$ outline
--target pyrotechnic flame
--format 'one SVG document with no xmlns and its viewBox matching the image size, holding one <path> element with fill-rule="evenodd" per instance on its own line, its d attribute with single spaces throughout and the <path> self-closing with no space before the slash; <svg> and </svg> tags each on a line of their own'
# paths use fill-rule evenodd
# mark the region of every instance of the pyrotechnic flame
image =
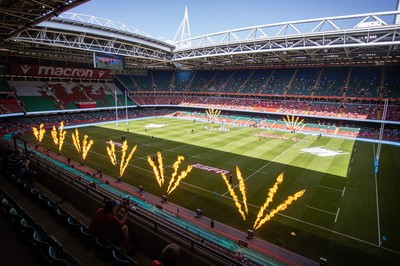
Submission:
<svg viewBox="0 0 400 266">
<path fill-rule="evenodd" d="M 123 178 L 122 177 L 135 151 L 136 151 L 137 145 L 134 146 L 128 156 L 126 158 L 126 152 L 128 149 L 128 144 L 126 140 L 122 143 L 121 150 L 121 159 L 119 169 L 119 177 Z M 110 158 L 111 162 L 114 166 L 117 166 L 117 160 L 115 152 L 115 146 L 111 139 L 110 141 L 110 147 L 107 146 L 107 152 Z"/>
<path fill-rule="evenodd" d="M 121 154 L 120 169 L 120 174 L 122 171 L 123 165 L 125 165 L 126 150 L 128 149 L 127 141 L 125 141 L 127 140 L 123 141 L 123 143 L 121 147 Z"/>
<path fill-rule="evenodd" d="M 256 227 L 260 220 L 263 216 L 265 211 L 269 204 L 270 203 L 273 201 L 273 198 L 278 189 L 278 185 L 282 183 L 284 174 L 282 172 L 277 178 L 277 179 L 274 185 L 269 189 L 268 196 L 265 203 L 264 204 L 260 209 L 257 216 L 256 220 L 253 227 Z"/>
<path fill-rule="evenodd" d="M 120 177 L 122 177 L 133 155 L 137 148 L 137 145 L 135 145 L 132 149 L 130 153 L 126 159 L 125 160 L 124 164 L 121 162 L 123 162 L 123 158 L 121 161 L 120 173 Z"/>
<path fill-rule="evenodd" d="M 290 119 L 289 115 L 286 115 L 287 119 L 283 118 L 285 117 L 282 118 L 284 121 L 286 125 L 287 129 L 292 130 L 299 130 L 304 121 L 304 119 L 303 119 L 299 122 L 298 123 L 299 117 L 294 118 L 294 114 Z"/>
<path fill-rule="evenodd" d="M 35 127 L 32 127 L 33 133 L 36 139 L 40 142 L 41 142 L 43 138 L 46 131 L 44 128 L 44 124 L 42 123 L 41 125 L 40 123 L 39 130 Z"/>
<path fill-rule="evenodd" d="M 214 108 L 208 108 L 210 109 L 206 110 L 205 111 L 207 115 L 207 118 L 214 119 L 218 117 L 220 115 L 221 111 L 222 110 L 214 110 Z"/>
<path fill-rule="evenodd" d="M 36 139 L 39 140 L 39 132 L 37 128 L 36 127 L 32 127 L 33 133 Z"/>
<path fill-rule="evenodd" d="M 239 212 L 242 216 L 243 220 L 246 220 L 246 216 L 242 209 L 242 207 L 235 192 L 232 187 L 224 173 L 221 172 L 221 175 L 225 182 L 227 186 L 231 196 Z"/>
<path fill-rule="evenodd" d="M 170 190 L 167 190 L 168 195 L 169 194 L 177 188 L 181 180 L 185 178 L 191 171 L 193 167 L 191 166 L 193 165 L 189 165 L 186 170 L 181 171 L 181 173 L 177 178 L 177 180 L 174 185 Z"/>
<path fill-rule="evenodd" d="M 157 151 L 157 159 L 159 166 L 159 171 L 161 179 L 162 185 L 164 184 L 164 172 L 163 161 L 162 157 L 161 152 Z"/>
<path fill-rule="evenodd" d="M 241 174 L 240 170 L 237 165 L 236 168 L 237 177 L 239 182 L 239 188 L 241 192 L 243 199 L 243 203 L 245 210 L 246 214 L 248 214 L 247 200 L 246 193 L 246 189 L 244 181 Z"/>
<path fill-rule="evenodd" d="M 73 143 L 78 153 L 82 152 L 81 151 L 81 148 L 79 136 L 79 132 L 77 128 L 75 129 L 75 133 L 76 134 L 72 133 L 72 137 Z"/>
<path fill-rule="evenodd" d="M 59 142 L 58 138 L 57 133 L 56 127 L 53 125 L 51 133 L 54 144 L 57 146 Z"/>
<path fill-rule="evenodd" d="M 273 210 L 262 219 L 258 224 L 258 225 L 253 227 L 254 229 L 255 230 L 262 226 L 262 225 L 268 221 L 273 217 L 279 212 L 285 210 L 291 203 L 295 201 L 299 198 L 304 194 L 305 190 L 301 190 L 293 195 L 288 197 L 285 201 L 276 208 Z"/>
<path fill-rule="evenodd" d="M 161 179 L 159 173 L 159 171 L 157 167 L 154 162 L 150 156 L 148 156 L 148 161 L 150 165 L 151 167 L 152 165 L 153 171 L 154 173 L 157 181 L 160 187 L 162 186 Z"/>
<path fill-rule="evenodd" d="M 85 160 L 90 149 L 94 142 L 92 141 L 94 140 L 89 140 L 89 142 L 87 141 L 88 135 L 84 135 L 84 138 L 82 142 L 82 159 Z"/>
<path fill-rule="evenodd" d="M 179 166 L 181 163 L 185 158 L 182 156 L 178 156 L 178 157 L 177 161 L 173 164 L 173 167 L 174 171 L 171 177 L 167 191 L 170 191 L 170 189 L 175 179 L 175 177 L 177 174 Z"/>
<path fill-rule="evenodd" d="M 111 139 L 110 141 L 110 147 L 106 146 L 107 152 L 110 158 L 112 164 L 115 166 L 117 165 L 117 162 L 115 152 L 115 146 Z"/>
<path fill-rule="evenodd" d="M 59 151 L 61 151 L 64 141 L 66 133 L 67 132 L 63 130 L 64 126 L 63 120 L 60 124 L 60 125 L 59 129 L 58 134 L 55 126 L 53 126 L 51 133 L 53 140 L 54 144 L 57 146 L 58 146 Z"/>
</svg>

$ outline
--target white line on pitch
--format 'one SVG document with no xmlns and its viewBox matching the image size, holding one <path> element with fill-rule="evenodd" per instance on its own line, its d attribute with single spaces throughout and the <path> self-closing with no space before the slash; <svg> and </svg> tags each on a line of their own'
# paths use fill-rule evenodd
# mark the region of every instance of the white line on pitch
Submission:
<svg viewBox="0 0 400 266">
<path fill-rule="evenodd" d="M 342 190 L 329 187 L 328 186 L 318 185 L 318 187 L 322 187 L 328 189 L 341 192 Z"/>
<path fill-rule="evenodd" d="M 327 213 L 332 215 L 336 215 L 336 214 L 331 212 L 320 209 L 313 207 L 312 207 L 308 205 L 305 207 L 320 211 L 321 212 Z"/>
<path fill-rule="evenodd" d="M 349 167 L 348 174 L 350 174 L 351 168 L 352 167 Z"/>
<path fill-rule="evenodd" d="M 243 180 L 246 181 L 256 174 L 261 172 L 262 169 L 266 167 L 280 157 L 284 154 L 288 152 L 293 148 L 298 145 L 298 144 L 302 142 L 302 141 L 296 143 L 280 154 L 275 157 L 267 163 L 261 167 L 253 173 Z M 229 190 L 222 194 L 223 196 L 224 194 L 224 196 L 229 193 Z M 234 186 L 235 187 L 238 185 Z"/>
<path fill-rule="evenodd" d="M 346 187 L 344 187 L 342 194 L 342 198 L 344 195 Z"/>
<path fill-rule="evenodd" d="M 340 209 L 340 207 L 339 207 L 336 214 L 335 221 L 336 223 Z"/>
<path fill-rule="evenodd" d="M 258 173 L 265 174 L 267 174 L 267 172 L 258 171 Z M 247 169 L 254 172 L 255 172 L 258 170 L 252 169 Z"/>
</svg>

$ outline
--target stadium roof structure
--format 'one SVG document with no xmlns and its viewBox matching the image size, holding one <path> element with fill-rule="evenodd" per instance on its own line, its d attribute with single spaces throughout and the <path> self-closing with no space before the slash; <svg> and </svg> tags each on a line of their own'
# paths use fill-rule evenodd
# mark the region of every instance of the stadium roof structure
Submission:
<svg viewBox="0 0 400 266">
<path fill-rule="evenodd" d="M 0 0 L 0 56 L 8 56 L 10 52 L 21 53 L 21 45 L 16 45 L 14 41 L 15 36 L 16 36 L 30 28 L 34 27 L 38 24 L 57 16 L 62 13 L 89 1 L 90 0 Z M 4 64 L 3 60 L 0 60 L 0 64 Z"/>
<path fill-rule="evenodd" d="M 34 27 L 41 22 L 48 20 L 64 12 L 89 1 L 90 0 L 16 0 L 0 0 L 0 42 L 11 38 L 15 36 L 28 28 Z"/>
<path fill-rule="evenodd" d="M 397 19 L 400 11 L 394 11 L 304 20 L 256 26 L 209 34 L 177 41 L 172 44 L 153 38 L 144 33 L 120 23 L 92 16 L 65 13 L 59 14 L 53 10 L 50 14 L 39 17 L 30 24 L 27 22 L 15 25 L 13 30 L 7 33 L 3 30 L 3 44 L 0 50 L 0 55 L 5 63 L 15 57 L 24 58 L 24 62 L 29 63 L 33 60 L 57 61 L 61 64 L 79 64 L 89 67 L 93 65 L 93 52 L 105 52 L 125 56 L 125 64 L 127 72 L 139 69 L 230 69 L 309 66 L 368 65 L 399 64 L 400 24 Z M 76 4 L 82 2 L 69 0 L 57 2 Z M 8 26 L 3 19 L 0 29 Z M 40 3 L 45 1 L 31 1 Z"/>
<path fill-rule="evenodd" d="M 263 25 L 215 33 L 192 38 L 188 40 L 182 40 L 174 44 L 178 47 L 174 51 L 173 61 L 189 67 L 224 68 L 262 67 L 283 67 L 301 65 L 316 66 L 338 64 L 382 64 L 399 62 L 400 26 L 397 21 L 399 11 L 321 18 Z"/>
</svg>

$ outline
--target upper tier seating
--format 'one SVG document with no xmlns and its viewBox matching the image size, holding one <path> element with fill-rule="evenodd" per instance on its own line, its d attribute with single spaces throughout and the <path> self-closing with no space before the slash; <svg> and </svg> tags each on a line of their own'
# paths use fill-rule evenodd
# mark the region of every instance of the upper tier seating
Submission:
<svg viewBox="0 0 400 266">
<path fill-rule="evenodd" d="M 384 82 L 382 90 L 383 90 L 382 96 L 385 98 L 400 98 L 400 67 L 398 66 L 388 66 L 386 67 L 385 68 L 385 75 Z"/>
<path fill-rule="evenodd" d="M 269 94 L 284 94 L 285 90 L 289 84 L 290 81 L 294 74 L 296 69 L 292 68 L 286 68 L 284 69 L 275 69 L 268 81 L 266 85 L 266 93 Z"/>
<path fill-rule="evenodd" d="M 381 77 L 382 67 L 353 67 L 352 69 L 351 76 L 347 91 L 346 96 L 353 97 L 378 97 L 379 86 Z"/>
<path fill-rule="evenodd" d="M 176 72 L 175 72 L 173 85 L 172 91 L 186 91 L 186 90 L 196 74 L 196 72 L 186 71 L 178 71 Z"/>
<path fill-rule="evenodd" d="M 287 92 L 287 94 L 294 95 L 311 95 L 312 91 L 314 87 L 321 69 L 317 68 L 300 68 L 297 72 L 292 84 Z"/>
<path fill-rule="evenodd" d="M 348 67 L 331 67 L 327 68 L 323 68 L 320 79 L 315 92 L 314 96 L 342 96 L 343 92 L 343 88 L 345 87 L 347 77 L 349 69 Z"/>
</svg>

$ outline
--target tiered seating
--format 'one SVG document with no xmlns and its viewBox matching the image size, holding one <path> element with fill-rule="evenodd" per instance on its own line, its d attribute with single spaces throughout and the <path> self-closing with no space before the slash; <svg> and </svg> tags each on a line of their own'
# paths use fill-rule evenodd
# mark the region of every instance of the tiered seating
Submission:
<svg viewBox="0 0 400 266">
<path fill-rule="evenodd" d="M 265 119 L 263 120 L 258 123 L 258 127 L 264 128 L 268 128 L 273 124 L 274 124 L 276 120 L 270 119 Z"/>
<path fill-rule="evenodd" d="M 344 104 L 344 107 L 342 111 L 341 117 L 347 118 L 364 119 L 376 119 L 376 111 L 374 106 L 368 105 L 347 104 Z"/>
<path fill-rule="evenodd" d="M 186 89 L 189 85 L 195 74 L 196 73 L 194 73 L 190 71 L 176 71 L 174 77 L 174 81 L 172 90 L 175 91 L 179 92 L 181 91 L 185 91 Z"/>
<path fill-rule="evenodd" d="M 67 228 L 69 228 L 73 234 L 82 238 L 88 246 L 96 249 L 101 257 L 107 260 L 114 265 L 129 265 L 133 266 L 137 265 L 136 261 L 120 251 L 120 248 L 109 242 L 104 244 L 99 242 L 95 236 L 88 233 L 88 229 L 85 224 L 80 221 L 71 214 L 65 210 L 54 201 L 41 192 L 33 185 L 16 176 L 6 175 L 12 181 L 30 197 L 44 208 L 61 223 Z M 24 215 L 24 210 L 18 204 L 8 197 L 5 202 L 4 197 L 0 190 L 1 210 L 7 209 L 11 215 L 9 217 L 16 222 L 20 229 L 33 244 L 42 255 L 53 265 L 62 265 L 77 266 L 81 263 L 68 252 L 65 251 L 61 242 L 56 239 L 53 235 L 50 235 L 27 214 Z M 10 207 L 14 208 L 15 214 L 10 211 Z M 5 204 L 7 200 L 8 204 Z"/>
<path fill-rule="evenodd" d="M 0 79 L 0 92 L 2 93 L 6 92 L 4 93 L 8 93 L 12 92 L 12 89 L 11 89 L 6 81 L 2 79 Z"/>
<path fill-rule="evenodd" d="M 313 89 L 315 85 L 320 69 L 318 68 L 299 68 L 296 74 L 295 78 L 288 91 L 287 94 L 296 95 L 311 95 Z"/>
<path fill-rule="evenodd" d="M 282 101 L 281 104 L 280 108 L 276 111 L 278 112 L 292 114 L 306 114 L 308 113 L 309 103 L 304 101 Z"/>
<path fill-rule="evenodd" d="M 38 82 L 16 81 L 9 81 L 10 85 L 16 89 L 16 93 L 18 97 L 24 104 L 28 112 L 29 111 L 43 111 L 56 110 L 61 107 L 55 103 L 55 100 L 46 89 L 42 89 L 43 85 L 43 82 Z M 49 93 L 49 95 L 46 94 Z"/>
<path fill-rule="evenodd" d="M 263 111 L 270 112 L 277 112 L 280 106 L 280 102 L 261 101 L 260 101 L 254 105 L 253 110 Z"/>
<path fill-rule="evenodd" d="M 273 71 L 273 69 L 258 69 L 253 71 L 252 74 L 250 78 L 243 87 L 241 91 L 243 93 L 255 93 L 253 94 L 261 93 L 265 93 L 265 94 L 269 93 L 264 86 L 271 75 Z"/>
<path fill-rule="evenodd" d="M 383 135 L 384 135 L 384 139 L 398 142 L 399 140 L 400 142 L 400 130 L 396 128 L 385 128 Z"/>
<path fill-rule="evenodd" d="M 64 251 L 63 247 L 59 241 L 55 237 L 48 234 L 15 200 L 2 191 L 0 191 L 1 209 L 2 213 L 5 214 L 31 245 L 35 247 L 36 251 L 46 260 L 51 264 L 56 265 L 64 265 L 77 266 L 81 263 L 68 252 Z M 22 180 L 16 177 L 12 177 L 26 192 L 44 203 L 48 206 L 51 200 L 40 194 L 34 187 Z"/>
<path fill-rule="evenodd" d="M 186 91 L 192 91 L 196 92 L 201 91 L 208 92 L 212 92 L 216 91 L 216 88 L 210 85 L 209 84 L 213 78 L 217 73 L 216 71 L 196 71 L 196 73 L 190 86 L 190 88 L 186 88 L 185 92 Z"/>
<path fill-rule="evenodd" d="M 352 72 L 346 96 L 355 97 L 359 96 L 360 97 L 377 97 L 379 89 L 382 67 L 353 67 Z"/>
<path fill-rule="evenodd" d="M 227 70 L 225 71 L 218 71 L 215 76 L 211 79 L 207 85 L 207 91 L 214 91 L 223 92 L 227 91 L 232 92 L 237 92 L 239 88 L 226 88 L 226 82 L 234 75 L 235 71 L 231 70 Z"/>
<path fill-rule="evenodd" d="M 361 127 L 359 133 L 359 137 L 368 138 L 372 139 L 376 138 L 377 130 L 376 128 L 370 127 Z"/>
<path fill-rule="evenodd" d="M 286 129 L 286 123 L 284 121 L 280 120 L 276 120 L 275 123 L 273 123 L 270 127 L 271 129 L 275 129 L 282 130 Z"/>
<path fill-rule="evenodd" d="M 400 71 L 400 67 L 398 66 L 389 66 L 385 67 L 385 77 L 384 81 L 383 94 L 382 96 L 385 98 L 400 98 L 400 89 L 399 91 L 400 85 L 400 74 L 399 76 Z"/>
<path fill-rule="evenodd" d="M 173 74 L 173 72 L 171 71 L 153 71 L 152 73 L 153 77 L 155 90 L 160 91 L 170 91 Z"/>
<path fill-rule="evenodd" d="M 125 87 L 130 91 L 138 91 L 138 88 L 137 88 L 131 75 L 116 75 L 116 78 L 121 82 L 122 82 Z"/>
<path fill-rule="evenodd" d="M 0 98 L 0 114 L 20 113 L 24 112 L 23 111 L 19 105 L 18 100 L 15 98 Z"/>
<path fill-rule="evenodd" d="M 55 82 L 21 81 L 10 81 L 11 85 L 16 88 L 16 93 L 19 99 L 24 102 L 28 112 L 39 111 L 45 111 L 61 109 L 74 109 L 83 108 L 106 107 L 115 106 L 115 101 L 114 94 L 116 90 L 119 98 L 118 105 L 124 105 L 124 96 L 114 84 L 92 83 L 81 83 Z"/>
<path fill-rule="evenodd" d="M 347 126 L 340 126 L 337 132 L 338 135 L 346 136 L 357 137 L 359 135 L 360 129 L 360 128 L 353 127 Z"/>
<path fill-rule="evenodd" d="M 321 116 L 338 117 L 339 105 L 338 103 L 322 102 L 313 102 L 308 113 L 308 114 L 316 116 Z"/>
<path fill-rule="evenodd" d="M 342 96 L 343 92 L 343 88 L 345 87 L 346 81 L 347 76 L 349 69 L 348 67 L 331 67 L 327 68 L 324 68 L 314 95 L 319 96 Z"/>
<path fill-rule="evenodd" d="M 145 76 L 139 76 L 133 75 L 131 76 L 133 84 L 136 84 L 137 86 L 137 90 L 144 91 L 152 91 L 154 90 L 153 85 L 153 81 L 151 76 L 151 72 L 147 72 L 149 73 Z"/>
<path fill-rule="evenodd" d="M 388 106 L 386 117 L 386 120 L 395 121 L 400 121 L 400 106 Z M 383 109 L 383 107 L 380 108 Z M 380 118 L 381 120 L 381 117 Z"/>
<path fill-rule="evenodd" d="M 221 87 L 219 91 L 224 92 L 241 92 L 242 87 L 250 76 L 253 71 L 254 70 L 236 70 L 231 77 L 228 77 L 226 84 L 225 83 L 223 87 Z M 250 92 L 253 93 L 255 92 Z"/>
<path fill-rule="evenodd" d="M 291 79 L 296 69 L 292 68 L 286 68 L 284 69 L 276 69 L 268 82 L 266 86 L 266 93 L 269 94 L 283 94 Z"/>
<path fill-rule="evenodd" d="M 315 123 L 311 123 L 307 122 L 303 128 L 302 130 L 305 131 L 309 131 L 323 133 L 334 134 L 336 130 L 336 126 L 331 125 L 327 124 Z"/>
</svg>

